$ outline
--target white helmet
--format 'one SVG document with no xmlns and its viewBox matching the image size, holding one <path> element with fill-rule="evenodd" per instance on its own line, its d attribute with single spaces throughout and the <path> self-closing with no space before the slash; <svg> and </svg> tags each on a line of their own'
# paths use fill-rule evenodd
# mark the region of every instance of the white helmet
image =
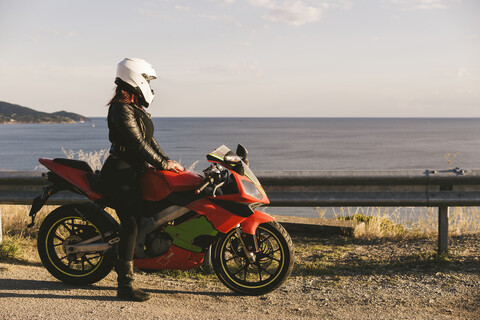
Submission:
<svg viewBox="0 0 480 320">
<path fill-rule="evenodd" d="M 118 64 L 115 83 L 128 91 L 138 94 L 140 96 L 142 105 L 146 107 L 153 101 L 154 93 L 150 86 L 150 80 L 156 79 L 156 74 L 152 65 L 142 59 L 134 58 L 126 58 Z"/>
</svg>

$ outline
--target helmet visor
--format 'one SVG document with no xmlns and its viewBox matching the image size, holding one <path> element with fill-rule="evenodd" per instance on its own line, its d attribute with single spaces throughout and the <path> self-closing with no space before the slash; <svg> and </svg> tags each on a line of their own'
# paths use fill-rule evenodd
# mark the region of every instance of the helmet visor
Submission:
<svg viewBox="0 0 480 320">
<path fill-rule="evenodd" d="M 149 84 L 151 82 L 149 81 L 156 79 L 156 77 L 151 75 L 147 75 L 146 73 L 142 73 L 142 75 L 146 80 Z"/>
</svg>

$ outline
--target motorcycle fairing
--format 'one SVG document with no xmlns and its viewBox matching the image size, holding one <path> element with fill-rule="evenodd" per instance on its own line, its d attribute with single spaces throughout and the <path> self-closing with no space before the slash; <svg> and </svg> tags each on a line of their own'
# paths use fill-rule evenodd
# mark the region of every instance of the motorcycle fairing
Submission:
<svg viewBox="0 0 480 320">
<path fill-rule="evenodd" d="M 238 191 L 237 193 L 221 195 L 216 195 L 215 198 L 224 200 L 228 201 L 245 202 L 251 203 L 254 202 L 259 202 L 265 204 L 269 204 L 270 202 L 263 188 L 258 180 L 250 169 L 245 164 L 245 174 L 242 175 L 234 171 L 230 171 L 233 175 Z M 244 183 L 248 183 L 253 184 L 252 188 L 253 187 L 257 189 L 261 197 L 254 197 L 248 193 Z M 217 163 L 228 169 L 228 167 L 225 163 L 209 160 L 210 162 Z"/>
<path fill-rule="evenodd" d="M 69 162 L 63 160 L 70 160 L 68 159 L 53 159 L 40 158 L 39 162 L 46 167 L 51 171 L 64 180 L 71 184 L 76 192 L 84 195 L 94 202 L 103 198 L 103 194 L 94 191 L 90 188 L 90 184 L 88 180 L 87 175 L 92 174 L 91 168 L 85 163 L 86 166 L 81 167 L 77 165 L 78 163 L 77 161 Z"/>
<path fill-rule="evenodd" d="M 222 233 L 226 233 L 244 220 L 246 218 L 237 215 L 215 204 L 208 199 L 202 197 L 202 199 L 195 201 L 187 206 L 191 210 L 205 216 L 211 222 L 215 229 Z"/>
<path fill-rule="evenodd" d="M 188 251 L 197 252 L 204 252 L 209 245 L 214 242 L 219 232 L 223 233 L 227 232 L 239 224 L 242 228 L 242 232 L 250 235 L 254 235 L 259 224 L 272 221 L 275 219 L 267 214 L 257 210 L 253 211 L 249 217 L 244 217 L 234 214 L 206 199 L 200 199 L 187 208 L 198 213 L 198 215 L 188 220 L 177 225 L 173 224 L 166 227 L 164 231 L 172 238 L 174 245 Z"/>
<path fill-rule="evenodd" d="M 207 155 L 207 160 L 213 163 L 217 163 L 229 170 L 234 174 L 237 184 L 240 189 L 240 194 L 244 196 L 246 201 L 250 201 L 254 199 L 263 203 L 268 204 L 269 202 L 268 198 L 263 188 L 253 172 L 250 168 L 248 164 L 249 162 L 247 158 L 247 151 L 242 145 L 238 145 L 237 152 L 241 153 L 241 157 L 242 155 L 246 161 L 241 160 L 237 162 L 233 163 L 225 160 L 226 156 L 230 154 L 234 154 L 229 148 L 223 145 Z M 253 183 L 260 193 L 263 196 L 260 198 L 251 197 L 246 191 L 241 182 L 242 180 L 247 181 Z"/>
<path fill-rule="evenodd" d="M 163 269 L 178 270 L 187 270 L 199 267 L 202 263 L 204 259 L 204 253 L 191 252 L 173 245 L 172 245 L 167 253 L 158 257 L 145 259 L 134 259 L 134 267 L 155 270 Z"/>
<path fill-rule="evenodd" d="M 251 205 L 253 204 L 248 203 L 244 203 L 214 198 L 209 198 L 209 201 L 227 210 L 236 215 L 247 218 L 254 214 L 254 210 L 252 210 Z"/>
<path fill-rule="evenodd" d="M 207 228 L 211 221 L 207 221 L 208 212 L 203 216 L 198 216 L 190 220 L 190 227 L 184 228 L 184 223 L 180 225 L 181 229 L 177 229 L 173 226 L 168 226 L 165 230 L 171 237 L 176 231 L 180 232 L 177 236 L 180 241 L 174 242 L 167 253 L 158 257 L 143 259 L 134 259 L 135 267 L 154 270 L 163 269 L 168 269 L 187 270 L 199 267 L 204 259 L 204 253 L 197 250 L 203 246 L 198 246 L 196 250 L 190 250 L 195 249 L 191 242 L 195 242 L 195 235 L 187 235 L 195 229 L 195 226 L 201 226 L 201 228 Z M 274 218 L 263 212 L 255 210 L 254 214 L 246 219 L 238 216 L 237 219 L 244 219 L 241 223 L 242 231 L 248 235 L 245 239 L 247 246 L 252 247 L 253 251 L 257 251 L 255 237 L 248 237 L 254 235 L 259 224 L 275 220 Z M 211 240 L 213 243 L 214 237 L 219 234 L 214 230 L 210 230 Z M 196 238 L 202 237 L 202 234 L 205 234 L 205 230 L 197 232 Z M 220 228 L 225 227 L 227 223 L 234 223 L 231 221 L 224 221 Z M 184 245 L 185 248 L 179 247 Z"/>
<path fill-rule="evenodd" d="M 197 252 L 201 252 L 213 242 L 218 233 L 218 232 L 213 226 L 211 222 L 204 216 L 200 215 L 176 226 L 177 225 L 170 225 L 166 227 L 164 231 L 173 239 L 173 244 L 188 251 Z"/>
<path fill-rule="evenodd" d="M 149 167 L 146 170 L 141 179 L 141 184 L 143 199 L 149 201 L 159 201 L 167 197 L 171 193 L 192 190 L 204 182 L 204 178 L 200 175 L 196 173 L 188 171 L 177 173 L 165 170 L 159 171 Z"/>
</svg>

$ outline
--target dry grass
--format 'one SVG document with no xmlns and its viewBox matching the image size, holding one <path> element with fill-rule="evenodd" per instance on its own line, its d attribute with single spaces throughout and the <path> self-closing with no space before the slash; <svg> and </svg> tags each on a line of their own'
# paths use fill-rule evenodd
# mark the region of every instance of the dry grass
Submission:
<svg viewBox="0 0 480 320">
<path fill-rule="evenodd" d="M 357 227 L 354 232 L 355 238 L 362 240 L 385 239 L 399 240 L 436 237 L 438 228 L 437 223 L 438 214 L 436 208 L 399 208 L 393 209 L 368 207 L 366 208 L 337 208 L 335 214 L 337 219 L 348 219 L 362 222 Z M 10 259 L 14 255 L 17 259 L 37 263 L 36 245 L 35 241 L 39 227 L 45 216 L 58 206 L 44 206 L 39 212 L 35 221 L 35 227 L 27 228 L 31 220 L 28 214 L 30 209 L 29 205 L 0 205 L 0 211 L 3 233 L 3 241 L 0 247 L 0 260 Z M 465 208 L 455 207 L 450 209 L 449 216 L 449 236 L 480 233 L 480 209 L 476 207 Z M 115 212 L 111 209 L 106 210 L 118 220 Z"/>
<path fill-rule="evenodd" d="M 338 208 L 335 212 L 335 218 L 343 220 L 354 220 L 362 222 L 355 231 L 355 236 L 359 238 L 411 238 L 436 236 L 438 228 L 437 221 L 438 217 L 437 208 L 397 208 L 363 207 L 361 208 Z M 37 215 L 35 226 L 29 229 L 26 227 L 31 220 L 28 214 L 30 209 L 30 205 L 0 205 L 0 211 L 4 236 L 15 235 L 26 237 L 36 237 L 39 226 L 47 214 L 58 206 L 44 206 Z M 449 213 L 449 234 L 453 236 L 480 232 L 480 207 L 452 207 Z M 107 212 L 116 218 L 114 210 L 107 208 Z"/>
<path fill-rule="evenodd" d="M 0 213 L 2 221 L 3 233 L 5 236 L 12 235 L 16 235 L 26 237 L 31 237 L 36 238 L 40 226 L 44 218 L 52 211 L 58 207 L 57 205 L 45 205 L 37 214 L 35 220 L 35 225 L 31 228 L 27 228 L 27 226 L 31 221 L 29 214 L 31 206 L 29 205 L 0 205 Z M 104 209 L 118 221 L 119 220 L 114 210 L 110 208 Z"/>
<path fill-rule="evenodd" d="M 31 228 L 27 228 L 27 226 L 31 221 L 29 214 L 30 209 L 31 205 L 0 205 L 0 213 L 2 217 L 2 222 L 3 232 L 4 236 L 11 236 L 16 235 L 24 237 L 36 237 L 40 225 L 46 215 L 53 210 L 59 206 L 51 206 L 47 205 L 42 208 L 38 213 L 35 221 L 35 225 Z"/>
<path fill-rule="evenodd" d="M 438 209 L 430 207 L 421 208 L 417 207 L 402 207 L 396 208 L 374 207 L 360 207 L 356 208 L 338 208 L 335 212 L 335 218 L 342 220 L 353 220 L 361 222 L 356 228 L 354 232 L 355 238 L 370 240 L 379 238 L 398 239 L 406 239 L 428 237 L 436 237 L 438 233 Z M 449 211 L 449 234 L 452 236 L 458 235 L 480 233 L 480 208 L 476 207 L 452 207 Z M 319 208 L 318 209 L 320 217 L 322 214 Z"/>
<path fill-rule="evenodd" d="M 0 260 L 5 261 L 10 261 L 33 263 L 40 263 L 36 247 L 36 239 L 40 225 L 46 215 L 58 206 L 44 206 L 37 215 L 35 225 L 31 228 L 26 227 L 31 221 L 29 214 L 30 206 L 24 205 L 0 205 L 0 214 L 2 218 L 3 239 L 0 245 Z"/>
<path fill-rule="evenodd" d="M 66 151 L 62 146 L 62 150 L 66 158 L 71 159 L 75 159 L 87 162 L 93 170 L 101 170 L 102 167 L 109 155 L 109 149 L 104 149 L 88 153 L 83 152 L 83 149 L 76 152 L 72 150 Z"/>
<path fill-rule="evenodd" d="M 27 236 L 27 237 L 16 235 L 6 235 L 0 245 L 0 261 L 20 263 L 33 264 L 40 264 L 40 259 L 38 255 L 36 244 L 36 239 Z"/>
<path fill-rule="evenodd" d="M 404 234 L 427 237 L 436 235 L 438 226 L 437 221 L 438 217 L 437 208 L 421 208 L 407 207 L 403 208 L 363 207 L 355 208 L 343 207 L 335 209 L 335 218 L 342 220 L 353 220 L 364 222 L 364 227 L 361 223 L 358 231 L 360 235 L 363 229 L 373 237 L 391 237 L 400 236 Z M 0 205 L 0 211 L 3 227 L 3 235 L 36 236 L 40 224 L 44 217 L 59 206 L 46 205 L 38 212 L 35 225 L 33 228 L 28 229 L 26 226 L 31 220 L 28 214 L 31 206 L 27 205 Z M 449 233 L 452 235 L 460 235 L 480 232 L 480 208 L 476 207 L 452 207 L 449 212 Z M 116 217 L 114 210 L 107 208 L 107 212 Z"/>
</svg>

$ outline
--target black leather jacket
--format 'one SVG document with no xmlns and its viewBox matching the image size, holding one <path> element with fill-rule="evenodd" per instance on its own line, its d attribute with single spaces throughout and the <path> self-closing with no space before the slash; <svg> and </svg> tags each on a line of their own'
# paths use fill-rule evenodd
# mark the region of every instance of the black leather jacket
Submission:
<svg viewBox="0 0 480 320">
<path fill-rule="evenodd" d="M 110 106 L 107 119 L 109 130 L 109 139 L 112 143 L 111 154 L 132 164 L 136 165 L 148 163 L 159 169 L 166 169 L 168 164 L 169 159 L 160 147 L 153 136 L 154 128 L 149 114 L 132 104 L 114 103 Z"/>
</svg>

